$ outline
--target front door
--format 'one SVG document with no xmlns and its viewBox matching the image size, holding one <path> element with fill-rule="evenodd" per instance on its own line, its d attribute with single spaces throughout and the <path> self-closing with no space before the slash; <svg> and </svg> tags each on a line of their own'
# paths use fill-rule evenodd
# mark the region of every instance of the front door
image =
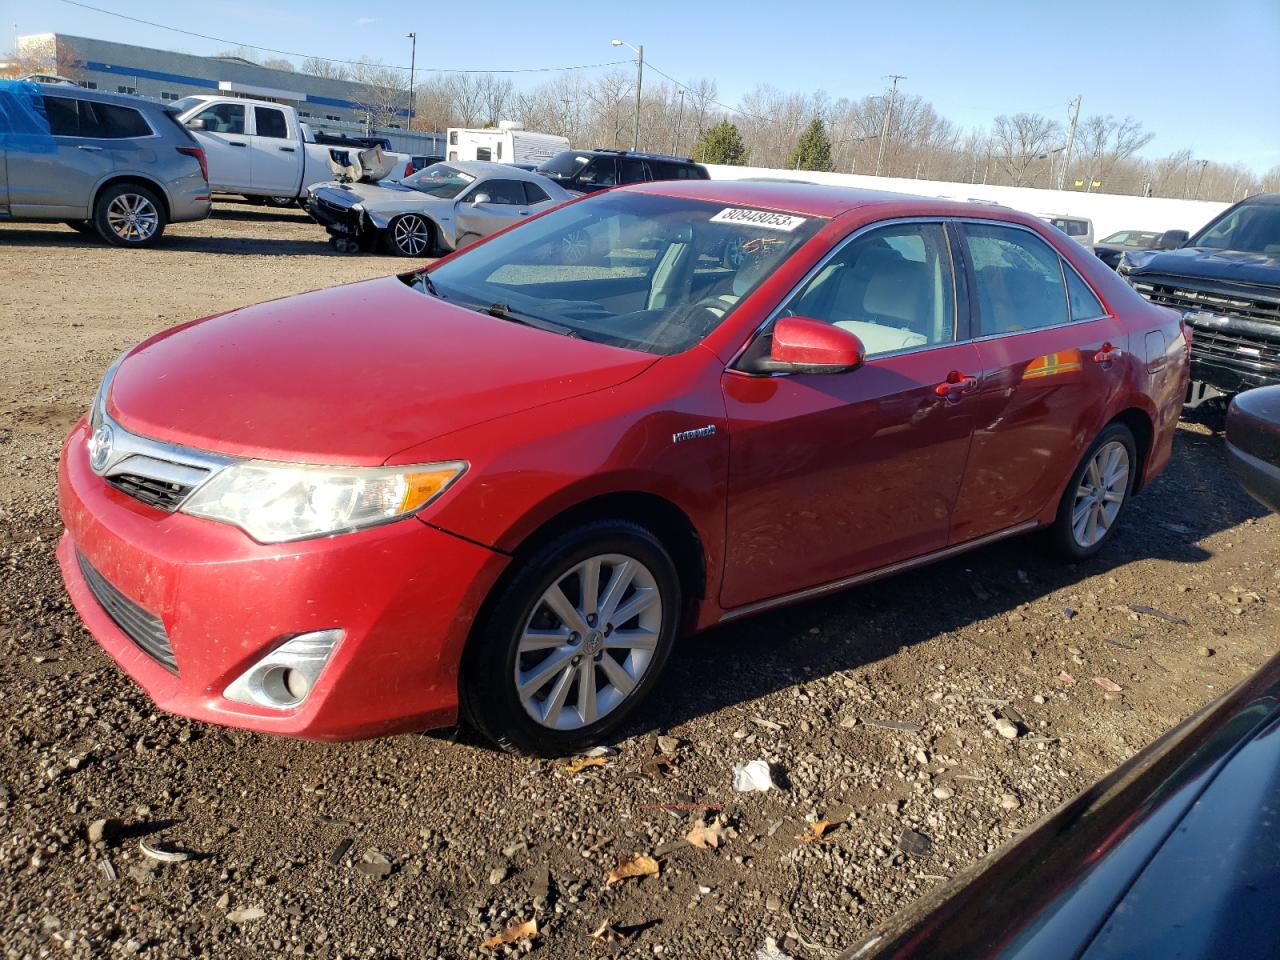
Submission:
<svg viewBox="0 0 1280 960">
<path fill-rule="evenodd" d="M 972 266 L 976 340 L 981 358 L 982 385 L 977 397 L 977 422 L 967 471 L 953 522 L 952 541 L 961 542 L 1033 519 L 1057 496 L 1113 406 L 1130 362 L 1128 338 L 1119 321 L 1110 315 L 1073 267 L 1036 233 L 1021 226 L 991 222 L 964 224 L 965 247 Z"/>
<path fill-rule="evenodd" d="M 455 218 L 456 232 L 460 242 L 464 236 L 483 237 L 507 226 L 521 217 L 529 215 L 529 207 L 522 182 L 513 180 L 489 179 L 474 185 L 456 206 Z M 480 202 L 476 202 L 477 198 L 483 198 Z"/>
<path fill-rule="evenodd" d="M 848 374 L 760 376 L 729 370 L 723 380 L 731 441 L 726 566 L 720 604 L 732 608 L 826 584 L 945 547 L 972 435 L 979 364 L 977 347 L 967 341 L 967 303 L 956 299 L 951 242 L 942 223 L 910 221 L 860 231 L 830 257 L 786 304 L 781 313 L 828 321 L 857 333 L 867 350 L 866 364 Z"/>
<path fill-rule="evenodd" d="M 193 116 L 187 118 L 188 122 L 195 120 L 203 121 L 204 127 L 194 134 L 205 148 L 210 186 L 214 191 L 241 192 L 251 183 L 251 169 L 249 138 L 247 132 L 246 109 L 244 104 L 223 102 L 211 104 Z"/>
</svg>

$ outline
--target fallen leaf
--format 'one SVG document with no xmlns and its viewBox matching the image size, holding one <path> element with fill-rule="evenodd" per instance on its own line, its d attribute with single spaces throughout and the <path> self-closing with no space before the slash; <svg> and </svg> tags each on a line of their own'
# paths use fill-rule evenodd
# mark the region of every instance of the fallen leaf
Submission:
<svg viewBox="0 0 1280 960">
<path fill-rule="evenodd" d="M 1108 692 L 1117 693 L 1122 692 L 1122 687 L 1114 682 L 1104 677 L 1094 677 L 1093 682 Z"/>
<path fill-rule="evenodd" d="M 513 922 L 502 932 L 483 941 L 480 945 L 481 949 L 491 949 L 518 941 L 536 937 L 538 933 L 536 918 L 523 922 Z"/>
<path fill-rule="evenodd" d="M 647 776 L 656 780 L 675 778 L 674 763 L 666 756 L 656 756 L 644 763 L 641 768 L 642 772 Z"/>
<path fill-rule="evenodd" d="M 718 817 L 709 824 L 699 823 L 692 828 L 686 836 L 687 842 L 694 847 L 702 849 L 718 849 L 725 839 L 725 830 Z"/>
<path fill-rule="evenodd" d="M 601 756 L 594 756 L 592 757 L 580 757 L 575 759 L 564 768 L 565 772 L 570 775 L 575 775 L 589 768 L 606 766 L 606 760 Z"/>
<path fill-rule="evenodd" d="M 825 820 L 813 821 L 808 823 L 810 831 L 808 834 L 798 835 L 794 839 L 804 842 L 828 842 L 827 833 L 838 824 L 836 822 Z"/>
<path fill-rule="evenodd" d="M 1061 671 L 1058 675 L 1057 679 L 1065 684 L 1070 685 L 1076 682 L 1073 676 L 1065 671 Z"/>
<path fill-rule="evenodd" d="M 646 855 L 636 854 L 632 858 L 621 860 L 616 868 L 610 871 L 607 877 L 607 885 L 613 885 L 630 878 L 659 875 L 660 867 L 658 861 Z"/>
<path fill-rule="evenodd" d="M 625 942 L 626 936 L 613 927 L 610 920 L 606 919 L 600 925 L 591 935 L 592 939 L 597 942 L 608 944 Z"/>
</svg>

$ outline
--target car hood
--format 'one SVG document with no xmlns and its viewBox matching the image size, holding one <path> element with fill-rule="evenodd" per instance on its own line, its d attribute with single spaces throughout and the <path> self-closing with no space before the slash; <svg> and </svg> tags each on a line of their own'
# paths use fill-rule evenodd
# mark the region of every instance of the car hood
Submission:
<svg viewBox="0 0 1280 960">
<path fill-rule="evenodd" d="M 111 384 L 108 410 L 125 428 L 149 437 L 222 454 L 311 463 L 378 464 L 404 448 L 506 415 L 614 386 L 637 375 L 657 360 L 655 356 L 551 333 L 475 312 L 419 293 L 394 276 L 281 299 L 221 314 L 159 334 L 133 349 L 120 365 Z"/>
<path fill-rule="evenodd" d="M 362 183 L 324 183 L 313 188 L 313 193 L 344 206 L 351 206 L 359 203 L 368 211 L 423 209 L 451 204 L 453 201 L 433 197 L 395 182 L 383 181 L 376 184 Z"/>
<path fill-rule="evenodd" d="M 1169 251 L 1130 251 L 1125 255 L 1131 276 L 1169 276 L 1269 286 L 1280 286 L 1280 258 L 1264 254 L 1186 247 Z"/>
</svg>

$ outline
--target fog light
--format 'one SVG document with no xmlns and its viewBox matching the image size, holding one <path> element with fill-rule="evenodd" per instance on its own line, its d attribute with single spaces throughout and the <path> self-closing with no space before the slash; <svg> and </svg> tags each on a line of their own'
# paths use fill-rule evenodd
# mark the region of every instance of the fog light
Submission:
<svg viewBox="0 0 1280 960">
<path fill-rule="evenodd" d="M 336 646 L 345 634 L 341 629 L 333 629 L 296 636 L 270 652 L 229 685 L 223 695 L 225 699 L 277 709 L 290 709 L 301 705 L 306 699 Z"/>
</svg>

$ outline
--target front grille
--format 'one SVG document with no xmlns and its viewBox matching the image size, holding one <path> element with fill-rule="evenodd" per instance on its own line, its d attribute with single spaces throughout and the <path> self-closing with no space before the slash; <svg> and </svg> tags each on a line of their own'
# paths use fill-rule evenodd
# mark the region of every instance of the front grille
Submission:
<svg viewBox="0 0 1280 960">
<path fill-rule="evenodd" d="M 1192 357 L 1208 360 L 1230 361 L 1233 365 L 1256 369 L 1260 371 L 1280 367 L 1280 340 L 1270 341 L 1264 339 L 1244 337 L 1222 330 L 1208 329 L 1195 325 L 1192 341 Z"/>
<path fill-rule="evenodd" d="M 104 579 L 81 554 L 77 552 L 78 565 L 92 594 L 108 616 L 136 646 L 175 675 L 178 671 L 171 644 L 162 622 L 131 601 Z"/>
<path fill-rule="evenodd" d="M 1270 300 L 1243 294 L 1193 288 L 1174 278 L 1156 277 L 1142 277 L 1137 279 L 1129 278 L 1137 291 L 1153 303 L 1174 308 L 1180 311 L 1199 311 L 1257 321 L 1280 323 L 1280 298 Z"/>
<path fill-rule="evenodd" d="M 117 474 L 107 478 L 108 482 L 118 490 L 148 505 L 170 512 L 176 509 L 193 489 L 192 485 L 165 481 L 136 474 Z"/>
</svg>

